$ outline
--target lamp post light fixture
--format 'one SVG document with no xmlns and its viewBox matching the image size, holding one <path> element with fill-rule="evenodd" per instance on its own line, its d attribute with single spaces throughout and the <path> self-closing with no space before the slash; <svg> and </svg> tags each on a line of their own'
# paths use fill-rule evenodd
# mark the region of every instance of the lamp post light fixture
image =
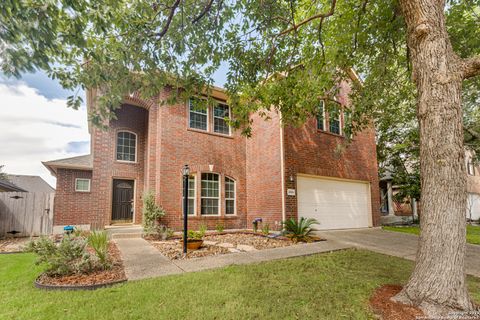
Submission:
<svg viewBox="0 0 480 320">
<path fill-rule="evenodd" d="M 183 216 L 184 220 L 183 231 L 183 252 L 185 256 L 187 253 L 187 243 L 188 221 L 188 181 L 190 173 L 190 169 L 188 165 L 184 165 L 182 169 L 183 181 Z"/>
</svg>

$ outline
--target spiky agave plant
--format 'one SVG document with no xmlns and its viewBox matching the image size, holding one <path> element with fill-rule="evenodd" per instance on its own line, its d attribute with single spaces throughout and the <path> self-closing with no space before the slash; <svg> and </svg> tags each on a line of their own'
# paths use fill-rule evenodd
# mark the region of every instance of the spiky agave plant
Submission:
<svg viewBox="0 0 480 320">
<path fill-rule="evenodd" d="M 283 223 L 284 231 L 285 236 L 291 239 L 294 243 L 301 242 L 307 242 L 311 241 L 311 232 L 316 231 L 312 226 L 320 223 L 316 219 L 312 218 L 307 218 L 302 217 L 297 222 L 295 219 L 291 218 L 287 220 Z"/>
</svg>

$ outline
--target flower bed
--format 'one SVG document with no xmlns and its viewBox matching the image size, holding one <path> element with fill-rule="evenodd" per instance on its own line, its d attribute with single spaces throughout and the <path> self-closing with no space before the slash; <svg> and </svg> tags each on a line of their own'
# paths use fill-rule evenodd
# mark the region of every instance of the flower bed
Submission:
<svg viewBox="0 0 480 320">
<path fill-rule="evenodd" d="M 144 238 L 151 243 L 155 247 L 165 256 L 173 260 L 177 259 L 194 258 L 232 253 L 249 252 L 272 248 L 283 247 L 295 244 L 288 239 L 283 237 L 273 237 L 251 232 L 223 232 L 221 233 L 212 233 L 204 236 L 204 242 L 202 246 L 199 250 L 189 251 L 185 258 L 182 249 L 182 244 L 179 237 L 172 238 L 171 240 L 157 241 L 151 237 Z"/>
<path fill-rule="evenodd" d="M 35 285 L 40 288 L 47 289 L 61 289 L 65 290 L 86 289 L 94 289 L 126 281 L 127 279 L 124 270 L 123 262 L 122 262 L 119 250 L 113 242 L 109 243 L 108 251 L 111 264 L 111 268 L 106 270 L 95 270 L 89 273 L 83 274 L 76 274 L 60 276 L 51 276 L 44 273 L 39 276 L 35 281 Z"/>
<path fill-rule="evenodd" d="M 23 238 L 13 238 L 1 239 L 0 242 L 0 253 L 18 253 L 23 251 L 23 248 L 25 244 L 29 241 L 29 238 Z"/>
</svg>

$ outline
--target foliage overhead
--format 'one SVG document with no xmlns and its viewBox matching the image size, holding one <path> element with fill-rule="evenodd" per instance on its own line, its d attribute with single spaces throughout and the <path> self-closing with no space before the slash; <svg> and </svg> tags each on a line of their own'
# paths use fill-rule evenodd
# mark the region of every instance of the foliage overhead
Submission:
<svg viewBox="0 0 480 320">
<path fill-rule="evenodd" d="M 138 91 L 146 98 L 152 97 L 167 84 L 174 89 L 172 98 L 185 98 L 197 92 L 211 89 L 214 73 L 223 62 L 228 66 L 226 87 L 230 95 L 230 103 L 234 108 L 235 119 L 232 124 L 250 134 L 249 112 L 280 109 L 284 122 L 298 124 L 316 112 L 320 98 L 327 100 L 327 110 L 333 105 L 339 82 L 350 79 L 346 71 L 354 67 L 363 84 L 354 83 L 351 98 L 354 108 L 347 111 L 346 133 L 357 131 L 375 119 L 380 132 L 379 141 L 381 152 L 405 153 L 415 161 L 415 88 L 411 81 L 411 69 L 406 41 L 406 28 L 398 1 L 337 0 L 282 0 L 247 0 L 235 1 L 213 0 L 180 0 L 156 1 L 124 0 L 117 1 L 97 0 L 88 2 L 76 0 L 25 1 L 5 0 L 0 11 L 0 33 L 1 71 L 7 75 L 18 76 L 25 72 L 42 69 L 68 89 L 100 88 L 103 94 L 97 102 L 99 107 L 90 116 L 94 124 L 115 116 L 111 111 L 118 107 L 123 95 Z M 480 54 L 480 0 L 449 0 L 446 7 L 448 30 L 455 50 L 462 58 Z M 479 79 L 472 78 L 464 83 L 467 135 L 467 144 L 477 146 L 480 128 L 478 105 Z M 74 94 L 67 102 L 72 107 L 78 107 L 82 100 Z"/>
</svg>

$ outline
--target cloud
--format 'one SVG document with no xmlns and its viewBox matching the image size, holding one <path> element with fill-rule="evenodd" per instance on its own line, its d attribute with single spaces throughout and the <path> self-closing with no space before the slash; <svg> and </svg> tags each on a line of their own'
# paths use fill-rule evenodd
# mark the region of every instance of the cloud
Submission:
<svg viewBox="0 0 480 320">
<path fill-rule="evenodd" d="M 40 175 L 54 186 L 55 180 L 41 163 L 43 161 L 75 156 L 87 153 L 90 139 L 87 126 L 87 112 L 84 106 L 77 111 L 66 107 L 66 101 L 62 99 L 49 99 L 33 88 L 22 82 L 14 84 L 0 83 L 0 97 L 2 98 L 0 108 L 0 165 L 5 164 L 4 170 L 9 173 Z"/>
</svg>

